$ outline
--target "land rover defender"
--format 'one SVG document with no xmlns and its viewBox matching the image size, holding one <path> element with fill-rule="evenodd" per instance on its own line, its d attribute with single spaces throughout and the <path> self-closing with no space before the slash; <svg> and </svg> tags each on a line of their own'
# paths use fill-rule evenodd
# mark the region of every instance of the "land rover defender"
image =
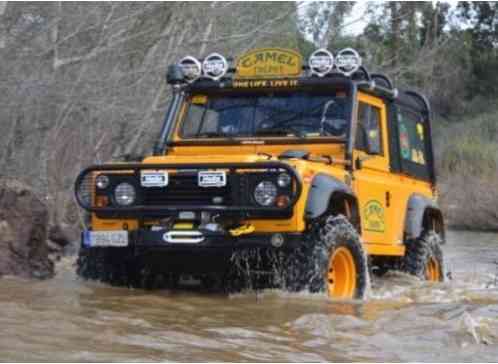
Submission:
<svg viewBox="0 0 498 364">
<path fill-rule="evenodd" d="M 146 286 L 159 277 L 173 283 L 187 275 L 206 282 L 214 279 L 226 286 L 262 282 L 294 291 L 326 292 L 331 298 L 362 298 L 367 288 L 369 272 L 381 274 L 389 269 L 400 269 L 426 280 L 441 281 L 444 277 L 441 245 L 445 237 L 443 217 L 436 200 L 436 182 L 431 134 L 431 109 L 426 97 L 414 91 L 397 90 L 386 75 L 369 73 L 357 52 L 349 47 L 334 54 L 324 48 L 315 51 L 304 66 L 300 53 L 289 49 L 267 48 L 252 50 L 233 61 L 213 52 L 202 60 L 188 56 L 168 68 L 167 81 L 171 86 L 172 98 L 153 153 L 140 163 L 120 163 L 89 166 L 77 177 L 75 188 L 77 203 L 88 212 L 87 226 L 83 232 L 77 270 L 81 277 L 119 285 Z"/>
</svg>

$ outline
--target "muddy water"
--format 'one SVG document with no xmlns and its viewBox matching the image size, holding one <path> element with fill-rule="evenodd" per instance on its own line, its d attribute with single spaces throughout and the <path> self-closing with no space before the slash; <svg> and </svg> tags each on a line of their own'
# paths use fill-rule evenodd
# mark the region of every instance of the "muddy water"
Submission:
<svg viewBox="0 0 498 364">
<path fill-rule="evenodd" d="M 267 291 L 229 296 L 202 294 L 198 292 L 151 292 L 108 287 L 100 284 L 83 282 L 75 277 L 72 259 L 65 260 L 58 267 L 57 278 L 44 282 L 31 282 L 8 277 L 0 280 L 0 361 L 312 361 L 498 361 L 498 280 L 498 235 L 450 232 L 444 249 L 453 280 L 440 284 L 428 284 L 399 273 L 389 273 L 381 279 L 376 279 L 369 299 L 364 302 L 333 303 L 321 295 L 289 294 L 279 291 Z"/>
</svg>

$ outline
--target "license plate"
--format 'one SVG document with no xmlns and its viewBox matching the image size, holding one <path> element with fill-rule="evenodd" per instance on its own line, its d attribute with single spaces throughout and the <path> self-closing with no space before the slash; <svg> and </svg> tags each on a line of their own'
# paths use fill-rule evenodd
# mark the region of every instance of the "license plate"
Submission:
<svg viewBox="0 0 498 364">
<path fill-rule="evenodd" d="M 128 231 L 122 230 L 116 231 L 85 231 L 83 244 L 88 247 L 124 247 L 128 246 Z"/>
<path fill-rule="evenodd" d="M 165 187 L 167 186 L 169 182 L 168 173 L 167 171 L 141 171 L 141 186 L 146 187 Z"/>
<path fill-rule="evenodd" d="M 225 171 L 200 171 L 198 174 L 198 185 L 201 187 L 221 187 L 226 186 L 227 180 Z"/>
</svg>

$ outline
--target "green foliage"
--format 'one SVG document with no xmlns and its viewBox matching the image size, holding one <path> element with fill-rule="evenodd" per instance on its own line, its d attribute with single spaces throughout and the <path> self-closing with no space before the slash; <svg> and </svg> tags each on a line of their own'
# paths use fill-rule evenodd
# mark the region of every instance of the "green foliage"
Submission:
<svg viewBox="0 0 498 364">
<path fill-rule="evenodd" d="M 351 13 L 354 3 L 350 1 L 339 2 L 317 1 L 308 2 L 300 1 L 297 7 L 302 9 L 303 14 L 299 19 L 298 25 L 299 29 L 303 34 L 307 34 L 311 38 L 313 43 L 318 47 L 322 47 L 327 48 L 329 44 L 342 35 L 342 33 L 345 17 Z"/>
<path fill-rule="evenodd" d="M 459 13 L 458 14 L 461 20 L 466 22 L 469 28 L 464 30 L 469 36 L 472 42 L 470 53 L 472 61 L 472 79 L 468 91 L 468 97 L 474 97 L 478 95 L 487 95 L 490 97 L 498 97 L 498 64 L 498 3 L 494 2 L 479 2 L 460 2 L 458 6 Z"/>
<path fill-rule="evenodd" d="M 311 54 L 316 50 L 316 46 L 311 42 L 307 40 L 301 35 L 297 38 L 298 49 L 300 53 L 303 57 L 303 59 L 308 59 Z"/>
<path fill-rule="evenodd" d="M 457 123 L 444 123 L 436 122 L 436 149 L 440 150 L 439 161 L 439 171 L 444 175 L 464 174 L 465 175 L 485 177 L 495 175 L 498 167 L 498 108 L 496 104 L 488 112 L 462 118 L 466 121 Z"/>
<path fill-rule="evenodd" d="M 496 171 L 497 166 L 498 144 L 484 141 L 477 137 L 473 136 L 464 136 L 447 147 L 444 151 L 441 157 L 441 163 L 442 171 L 448 174 L 458 174 L 462 173 L 468 175 L 479 175 L 477 176 L 490 175 Z"/>
<path fill-rule="evenodd" d="M 459 115 L 467 109 L 474 99 L 484 97 L 490 100 L 498 98 L 498 15 L 498 2 L 462 2 L 456 7 L 451 8 L 448 2 L 368 2 L 364 19 L 369 20 L 361 34 L 352 36 L 343 30 L 344 17 L 356 11 L 348 6 L 341 7 L 332 3 L 316 2 L 306 3 L 305 11 L 298 24 L 300 30 L 313 40 L 315 47 L 326 45 L 333 51 L 349 46 L 359 49 L 368 68 L 372 71 L 378 71 L 388 74 L 400 88 L 415 88 L 421 90 L 429 97 L 436 113 L 449 117 Z M 333 36 L 326 34 L 328 29 L 337 29 L 341 31 L 333 31 Z M 353 14 L 356 18 L 362 14 Z"/>
</svg>

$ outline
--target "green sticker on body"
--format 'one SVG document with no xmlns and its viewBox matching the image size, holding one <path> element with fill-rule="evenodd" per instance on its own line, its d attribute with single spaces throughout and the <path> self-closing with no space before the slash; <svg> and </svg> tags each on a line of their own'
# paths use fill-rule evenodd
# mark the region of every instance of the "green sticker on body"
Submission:
<svg viewBox="0 0 498 364">
<path fill-rule="evenodd" d="M 364 212 L 365 230 L 377 232 L 385 232 L 385 220 L 384 209 L 380 202 L 375 200 L 371 200 L 366 204 L 364 208 Z"/>
</svg>

